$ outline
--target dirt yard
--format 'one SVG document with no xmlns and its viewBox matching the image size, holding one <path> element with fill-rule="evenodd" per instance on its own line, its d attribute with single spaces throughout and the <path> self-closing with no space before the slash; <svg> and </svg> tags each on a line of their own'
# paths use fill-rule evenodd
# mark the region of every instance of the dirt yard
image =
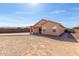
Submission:
<svg viewBox="0 0 79 59">
<path fill-rule="evenodd" d="M 73 42 L 67 42 L 51 39 L 53 38 L 49 38 L 41 36 L 30 35 L 28 34 L 19 33 L 17 34 L 10 34 L 12 35 L 8 34 L 0 34 L 0 55 L 3 56 L 1 55 L 7 56 L 5 55 L 10 56 L 26 56 L 30 55 L 34 56 L 38 55 L 37 56 L 41 55 L 42 56 L 47 56 L 48 55 L 49 56 L 54 55 L 52 56 L 57 55 L 64 55 L 62 56 L 67 55 L 67 56 L 72 55 L 79 55 L 79 43 Z"/>
</svg>

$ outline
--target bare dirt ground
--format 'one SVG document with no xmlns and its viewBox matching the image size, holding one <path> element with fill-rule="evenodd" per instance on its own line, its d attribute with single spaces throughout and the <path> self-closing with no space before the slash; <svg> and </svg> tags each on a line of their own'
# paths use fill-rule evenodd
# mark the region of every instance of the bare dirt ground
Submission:
<svg viewBox="0 0 79 59">
<path fill-rule="evenodd" d="M 79 43 L 73 42 L 67 42 L 55 40 L 54 39 L 41 36 L 38 36 L 26 34 L 21 33 L 21 35 L 19 32 L 18 34 L 15 34 L 11 35 L 13 34 L 9 35 L 11 34 L 6 35 L 8 34 L 3 35 L 5 34 L 0 34 L 0 55 L 3 56 L 1 55 L 6 56 L 29 56 L 27 55 L 37 56 L 41 55 L 42 56 L 48 56 L 46 55 L 50 56 L 59 55 L 64 55 L 62 56 L 67 55 L 67 56 L 72 55 L 72 56 L 75 55 L 79 55 Z"/>
</svg>

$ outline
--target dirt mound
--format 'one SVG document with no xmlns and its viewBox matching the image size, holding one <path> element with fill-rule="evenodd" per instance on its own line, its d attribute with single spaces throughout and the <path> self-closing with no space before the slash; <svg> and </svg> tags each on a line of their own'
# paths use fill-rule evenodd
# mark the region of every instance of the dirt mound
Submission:
<svg viewBox="0 0 79 59">
<path fill-rule="evenodd" d="M 62 33 L 64 34 L 60 36 L 60 40 L 65 41 L 76 42 L 77 42 L 77 41 L 74 36 L 70 33 Z"/>
</svg>

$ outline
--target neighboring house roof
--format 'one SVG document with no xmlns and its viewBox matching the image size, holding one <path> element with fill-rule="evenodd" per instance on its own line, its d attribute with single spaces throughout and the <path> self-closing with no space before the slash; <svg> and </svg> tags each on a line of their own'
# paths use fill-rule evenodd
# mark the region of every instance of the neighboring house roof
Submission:
<svg viewBox="0 0 79 59">
<path fill-rule="evenodd" d="M 79 29 L 79 27 L 75 27 L 72 29 Z"/>
<path fill-rule="evenodd" d="M 32 27 L 40 27 L 45 24 L 49 22 L 51 22 L 59 25 L 64 28 L 65 28 L 62 24 L 52 21 L 44 19 L 41 20 Z"/>
</svg>

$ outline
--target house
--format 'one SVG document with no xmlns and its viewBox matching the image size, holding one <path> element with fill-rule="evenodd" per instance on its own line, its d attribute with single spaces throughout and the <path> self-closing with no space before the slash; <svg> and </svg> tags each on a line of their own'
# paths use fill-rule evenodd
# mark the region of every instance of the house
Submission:
<svg viewBox="0 0 79 59">
<path fill-rule="evenodd" d="M 57 35 L 58 36 L 62 34 L 63 33 L 64 33 L 65 28 L 62 24 L 52 21 L 44 19 L 43 19 L 38 22 L 33 26 L 31 26 L 31 28 L 30 32 L 33 34 L 42 34 L 53 35 Z"/>
<path fill-rule="evenodd" d="M 79 27 L 74 27 L 73 30 L 78 33 L 79 33 Z"/>
<path fill-rule="evenodd" d="M 76 35 L 77 34 L 79 37 L 79 27 L 74 27 L 73 29 Z"/>
<path fill-rule="evenodd" d="M 79 26 L 75 27 L 73 29 L 75 33 L 73 34 L 75 38 L 77 41 L 78 43 L 79 41 Z"/>
</svg>

